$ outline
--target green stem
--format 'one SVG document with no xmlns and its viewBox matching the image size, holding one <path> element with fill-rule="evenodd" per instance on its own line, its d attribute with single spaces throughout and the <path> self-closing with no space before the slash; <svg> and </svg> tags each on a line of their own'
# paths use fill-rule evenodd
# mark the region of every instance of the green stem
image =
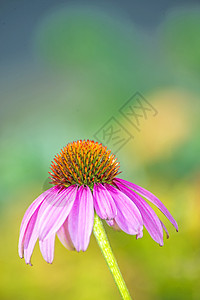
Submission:
<svg viewBox="0 0 200 300">
<path fill-rule="evenodd" d="M 124 280 L 121 273 L 116 260 L 113 253 L 109 242 L 104 228 L 101 220 L 95 212 L 94 220 L 94 224 L 93 231 L 99 246 L 102 252 L 108 266 L 112 275 L 121 295 L 122 299 L 126 300 L 130 300 L 132 298 L 131 297 L 127 288 Z"/>
</svg>

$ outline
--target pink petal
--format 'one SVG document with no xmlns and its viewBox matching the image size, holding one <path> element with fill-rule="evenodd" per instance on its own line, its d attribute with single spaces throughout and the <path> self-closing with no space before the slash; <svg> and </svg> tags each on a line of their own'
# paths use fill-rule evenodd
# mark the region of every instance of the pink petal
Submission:
<svg viewBox="0 0 200 300">
<path fill-rule="evenodd" d="M 64 189 L 58 194 L 49 201 L 44 201 L 41 206 L 39 214 L 39 240 L 43 240 L 49 237 L 57 232 L 67 218 L 72 207 L 76 196 L 77 188 L 75 185 Z"/>
<path fill-rule="evenodd" d="M 169 234 L 167 229 L 161 220 L 160 221 L 161 225 L 163 228 L 166 234 L 167 240 L 169 238 Z"/>
<path fill-rule="evenodd" d="M 94 214 L 93 197 L 89 187 L 85 186 L 87 187 L 81 186 L 78 190 L 76 199 L 74 203 L 73 207 L 69 215 L 68 224 L 69 228 L 69 232 L 73 243 L 77 251 L 84 251 L 87 249 L 92 231 L 94 219 Z"/>
<path fill-rule="evenodd" d="M 143 229 L 143 221 L 140 212 L 134 203 L 123 193 L 119 190 L 108 184 L 105 184 L 106 189 L 107 189 L 114 200 L 117 208 L 117 215 L 115 219 L 115 220 L 120 228 L 125 232 L 133 235 L 137 234 L 140 236 Z"/>
<path fill-rule="evenodd" d="M 31 266 L 31 262 L 30 262 L 34 247 L 36 242 L 38 238 L 38 214 L 40 206 L 39 206 L 31 217 L 27 226 L 26 231 L 24 237 L 24 248 L 23 253 L 24 251 L 24 256 L 26 264 L 30 264 Z"/>
<path fill-rule="evenodd" d="M 73 243 L 72 243 L 68 228 L 68 217 L 66 220 L 57 232 L 57 235 L 61 243 L 69 250 L 75 250 Z"/>
<path fill-rule="evenodd" d="M 29 207 L 26 211 L 23 218 L 21 225 L 20 232 L 18 248 L 19 255 L 22 259 L 23 255 L 24 247 L 24 242 L 25 232 L 27 228 L 27 226 L 32 216 L 40 205 L 48 195 L 49 197 L 50 195 L 55 193 L 55 192 L 58 188 L 55 186 L 54 186 L 40 195 Z"/>
<path fill-rule="evenodd" d="M 177 223 L 170 213 L 161 201 L 154 195 L 145 189 L 139 186 L 128 181 L 121 179 L 117 178 L 113 181 L 117 183 L 116 184 L 119 182 L 128 187 L 134 190 L 140 194 L 144 197 L 146 198 L 160 209 L 161 211 L 169 220 L 174 226 L 178 232 L 178 227 Z"/>
<path fill-rule="evenodd" d="M 123 185 L 119 183 L 116 183 L 116 184 L 120 190 L 126 194 L 135 204 L 138 208 L 141 214 L 143 219 L 144 225 L 152 238 L 158 243 L 162 246 L 163 244 L 163 230 L 159 219 L 151 207 L 146 203 L 144 199 L 128 188 Z"/>
<path fill-rule="evenodd" d="M 102 184 L 94 184 L 93 192 L 94 206 L 96 212 L 102 220 L 103 219 L 109 220 L 114 219 L 117 213 L 117 209 L 114 201 L 109 193 L 106 189 Z"/>
<path fill-rule="evenodd" d="M 55 238 L 55 234 L 53 234 L 53 235 L 46 239 L 42 241 L 40 240 L 39 242 L 40 250 L 42 254 L 43 257 L 47 263 L 52 263 L 54 258 L 54 252 Z"/>
</svg>

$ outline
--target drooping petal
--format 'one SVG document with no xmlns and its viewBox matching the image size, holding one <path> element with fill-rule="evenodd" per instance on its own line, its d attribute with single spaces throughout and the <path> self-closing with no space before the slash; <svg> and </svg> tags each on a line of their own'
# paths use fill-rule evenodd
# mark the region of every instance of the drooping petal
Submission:
<svg viewBox="0 0 200 300">
<path fill-rule="evenodd" d="M 90 237 L 92 231 L 94 219 L 94 212 L 93 197 L 89 187 L 85 186 L 87 187 L 81 186 L 78 190 L 76 199 L 75 200 L 73 207 L 69 215 L 68 224 L 69 232 L 73 243 L 77 251 L 85 251 L 87 248 L 89 243 Z"/>
<path fill-rule="evenodd" d="M 169 237 L 169 233 L 166 227 L 160 219 L 161 225 L 163 228 L 166 234 L 167 240 Z"/>
<path fill-rule="evenodd" d="M 24 257 L 26 264 L 30 264 L 31 266 L 31 258 L 35 244 L 38 238 L 38 214 L 40 206 L 39 206 L 31 217 L 28 224 L 25 232 L 24 239 L 23 251 Z"/>
<path fill-rule="evenodd" d="M 39 240 L 43 240 L 49 237 L 57 232 L 67 218 L 72 207 L 76 196 L 77 188 L 75 185 L 64 189 L 56 196 L 49 202 L 50 201 L 44 201 L 41 206 L 39 213 Z"/>
<path fill-rule="evenodd" d="M 115 219 L 115 220 L 120 228 L 125 232 L 129 234 L 135 235 L 139 234 L 139 236 L 140 236 L 143 229 L 143 221 L 140 212 L 134 203 L 123 193 L 119 190 L 112 186 L 108 184 L 105 184 L 106 189 L 107 189 L 114 200 L 117 208 L 117 215 Z"/>
<path fill-rule="evenodd" d="M 150 206 L 146 203 L 144 199 L 130 189 L 119 183 L 117 183 L 118 188 L 128 196 L 135 204 L 138 208 L 141 214 L 143 219 L 144 225 L 152 238 L 158 243 L 162 246 L 163 244 L 163 231 L 160 220 L 159 219 L 156 214 Z"/>
<path fill-rule="evenodd" d="M 29 207 L 26 211 L 22 220 L 22 221 L 20 229 L 20 233 L 18 247 L 19 256 L 22 258 L 23 257 L 24 241 L 25 234 L 27 227 L 28 224 L 32 216 L 40 205 L 43 202 L 45 198 L 50 196 L 56 192 L 58 188 L 56 187 L 57 186 L 53 187 L 41 194 Z"/>
<path fill-rule="evenodd" d="M 69 250 L 75 250 L 75 248 L 73 244 L 69 233 L 68 226 L 68 217 L 66 220 L 57 232 L 57 235 L 61 243 Z"/>
<path fill-rule="evenodd" d="M 55 234 L 52 235 L 48 238 L 42 241 L 41 239 L 39 242 L 40 250 L 42 254 L 43 257 L 47 263 L 52 263 L 54 258 L 54 254 L 55 238 Z"/>
<path fill-rule="evenodd" d="M 117 213 L 117 209 L 115 203 L 113 199 L 105 187 L 101 184 L 94 184 L 93 192 L 94 206 L 96 212 L 102 220 L 103 219 L 110 220 L 116 217 Z"/>
<path fill-rule="evenodd" d="M 178 232 L 178 227 L 177 223 L 170 213 L 161 201 L 154 195 L 152 193 L 141 187 L 128 181 L 118 178 L 117 178 L 112 181 L 118 183 L 119 182 L 128 187 L 134 190 L 140 194 L 144 197 L 146 198 L 161 210 L 161 211 L 169 220 L 174 226 Z"/>
</svg>

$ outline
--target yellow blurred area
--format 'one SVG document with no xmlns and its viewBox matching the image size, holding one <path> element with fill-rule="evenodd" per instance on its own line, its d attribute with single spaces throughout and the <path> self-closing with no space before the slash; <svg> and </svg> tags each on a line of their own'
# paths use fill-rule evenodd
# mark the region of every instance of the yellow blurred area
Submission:
<svg viewBox="0 0 200 300">
<path fill-rule="evenodd" d="M 138 156 L 145 164 L 145 162 L 157 160 L 163 157 L 170 156 L 178 145 L 187 140 L 193 129 L 191 110 L 193 114 L 193 108 L 191 108 L 191 102 L 194 103 L 198 100 L 193 95 L 188 92 L 170 89 L 153 92 L 152 94 L 148 94 L 148 101 L 157 109 L 158 113 L 155 117 L 147 117 L 147 120 L 141 122 L 141 132 L 136 135 L 136 143 L 132 144 Z"/>
</svg>

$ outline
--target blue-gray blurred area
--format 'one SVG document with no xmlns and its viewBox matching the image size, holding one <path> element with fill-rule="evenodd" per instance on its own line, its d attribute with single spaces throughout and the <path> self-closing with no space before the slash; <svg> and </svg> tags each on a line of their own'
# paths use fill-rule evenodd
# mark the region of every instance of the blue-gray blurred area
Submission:
<svg viewBox="0 0 200 300">
<path fill-rule="evenodd" d="M 200 1 L 106 1 L 0 0 L 0 169 L 1 173 L 0 186 L 1 245 L 0 254 L 0 299 L 6 299 L 73 299 L 120 299 L 115 286 L 93 238 L 87 252 L 82 254 L 68 252 L 56 240 L 56 252 L 54 264 L 50 266 L 43 262 L 37 246 L 33 256 L 34 268 L 28 268 L 18 258 L 16 250 L 20 223 L 25 210 L 36 197 L 49 187 L 48 174 L 50 163 L 56 153 L 68 143 L 80 139 L 101 139 L 100 134 L 105 137 L 105 128 L 112 120 L 112 126 L 121 129 L 127 142 L 118 147 L 117 156 L 120 162 L 122 172 L 121 177 L 149 189 L 163 201 L 178 222 L 181 231 L 176 234 L 168 223 L 170 238 L 162 249 L 153 242 L 145 230 L 143 239 L 137 241 L 132 237 L 106 228 L 131 293 L 134 299 L 199 299 L 199 281 L 200 277 L 199 260 L 199 199 L 200 161 L 199 157 L 200 145 L 199 122 L 200 106 Z M 115 141 L 108 137 L 102 141 L 115 153 Z M 137 94 L 146 104 L 146 110 L 139 110 Z M 133 124 L 133 115 L 124 111 L 133 108 L 138 114 Z M 165 223 L 164 217 L 159 215 Z"/>
</svg>

